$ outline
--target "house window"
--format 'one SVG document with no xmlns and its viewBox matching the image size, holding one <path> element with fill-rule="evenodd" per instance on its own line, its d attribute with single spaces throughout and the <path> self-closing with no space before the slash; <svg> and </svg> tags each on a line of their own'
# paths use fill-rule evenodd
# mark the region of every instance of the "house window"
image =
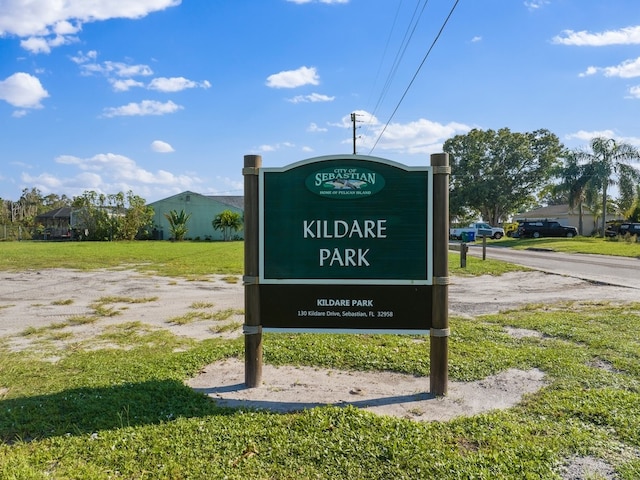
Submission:
<svg viewBox="0 0 640 480">
<path fill-rule="evenodd" d="M 188 202 L 190 202 L 190 195 L 186 195 L 185 201 Z"/>
</svg>

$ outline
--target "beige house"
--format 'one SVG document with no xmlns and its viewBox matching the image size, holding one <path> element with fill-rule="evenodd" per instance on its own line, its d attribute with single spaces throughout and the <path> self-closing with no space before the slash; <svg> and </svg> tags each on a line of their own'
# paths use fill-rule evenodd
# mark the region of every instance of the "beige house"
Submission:
<svg viewBox="0 0 640 480">
<path fill-rule="evenodd" d="M 578 207 L 572 209 L 566 204 L 562 205 L 553 205 L 539 208 L 526 212 L 521 213 L 514 216 L 514 221 L 535 220 L 554 220 L 563 225 L 576 227 L 581 235 L 590 235 L 597 230 L 600 224 L 600 218 L 595 216 L 587 209 L 583 207 L 582 221 L 583 227 L 581 233 Z M 609 213 L 606 221 L 610 221 L 618 219 L 617 215 Z"/>
</svg>

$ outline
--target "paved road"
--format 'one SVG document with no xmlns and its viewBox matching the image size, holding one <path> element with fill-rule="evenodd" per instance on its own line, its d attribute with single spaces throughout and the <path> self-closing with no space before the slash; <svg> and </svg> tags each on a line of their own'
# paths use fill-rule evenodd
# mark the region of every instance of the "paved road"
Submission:
<svg viewBox="0 0 640 480">
<path fill-rule="evenodd" d="M 487 245 L 487 258 L 501 260 L 552 273 L 581 278 L 590 281 L 633 288 L 640 290 L 640 258 L 619 257 L 600 255 L 576 254 L 569 254 L 549 251 L 515 250 L 503 247 Z M 482 256 L 482 244 L 469 245 L 469 255 Z"/>
</svg>

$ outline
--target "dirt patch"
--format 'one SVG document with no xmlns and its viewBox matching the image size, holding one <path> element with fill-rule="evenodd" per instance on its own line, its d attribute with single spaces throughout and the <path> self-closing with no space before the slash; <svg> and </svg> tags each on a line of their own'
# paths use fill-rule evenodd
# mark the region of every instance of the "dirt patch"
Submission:
<svg viewBox="0 0 640 480">
<path fill-rule="evenodd" d="M 281 412 L 297 411 L 324 405 L 355 406 L 375 413 L 400 417 L 421 421 L 445 421 L 460 416 L 469 416 L 492 409 L 506 408 L 518 403 L 524 394 L 535 392 L 545 384 L 543 371 L 535 370 L 525 371 L 512 369 L 476 382 L 450 382 L 447 396 L 437 397 L 429 393 L 429 378 L 386 372 L 350 372 L 304 367 L 276 367 L 268 365 L 263 366 L 263 382 L 260 387 L 249 389 L 244 386 L 244 363 L 237 360 L 228 360 L 208 366 L 199 376 L 188 381 L 188 385 L 208 395 L 222 406 L 263 409 Z"/>
<path fill-rule="evenodd" d="M 244 320 L 244 291 L 240 277 L 211 276 L 197 281 L 140 274 L 132 271 L 103 270 L 84 272 L 61 269 L 15 273 L 0 272 L 0 337 L 11 336 L 15 348 L 28 347 L 30 339 L 19 335 L 29 329 L 37 329 L 74 318 L 95 315 L 96 305 L 111 310 L 92 323 L 77 322 L 71 329 L 74 342 L 95 336 L 111 325 L 136 321 L 158 328 L 167 329 L 176 334 L 199 340 L 228 334 L 217 334 L 211 331 L 225 322 L 241 324 Z M 188 321 L 184 319 L 195 312 L 207 313 L 211 317 L 220 312 L 226 312 L 230 315 L 222 321 L 216 319 Z M 237 335 L 238 329 L 231 334 Z"/>
<path fill-rule="evenodd" d="M 634 302 L 638 301 L 638 289 L 592 283 L 577 278 L 538 272 L 515 272 L 497 276 L 455 277 L 449 289 L 449 314 L 474 317 L 478 315 L 495 313 L 520 307 L 531 304 L 551 304 L 570 301 L 605 301 L 615 303 Z"/>
</svg>

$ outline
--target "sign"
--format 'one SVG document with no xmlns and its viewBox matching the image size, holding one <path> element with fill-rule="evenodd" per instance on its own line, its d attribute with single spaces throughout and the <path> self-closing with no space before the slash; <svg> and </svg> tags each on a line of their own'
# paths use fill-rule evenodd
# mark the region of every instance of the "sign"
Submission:
<svg viewBox="0 0 640 480">
<path fill-rule="evenodd" d="M 431 209 L 432 177 L 430 167 L 411 167 L 376 157 L 350 155 L 318 157 L 280 168 L 261 168 L 259 180 L 259 238 L 261 317 L 265 328 L 360 329 L 406 329 L 426 331 L 431 310 L 432 256 L 431 240 L 432 220 Z"/>
<path fill-rule="evenodd" d="M 345 333 L 398 333 L 423 334 L 430 328 L 431 300 L 431 286 L 423 285 L 408 286 L 403 285 L 278 285 L 261 285 L 261 314 L 264 328 L 269 331 L 288 330 L 293 328 L 307 332 L 327 330 Z"/>
</svg>

